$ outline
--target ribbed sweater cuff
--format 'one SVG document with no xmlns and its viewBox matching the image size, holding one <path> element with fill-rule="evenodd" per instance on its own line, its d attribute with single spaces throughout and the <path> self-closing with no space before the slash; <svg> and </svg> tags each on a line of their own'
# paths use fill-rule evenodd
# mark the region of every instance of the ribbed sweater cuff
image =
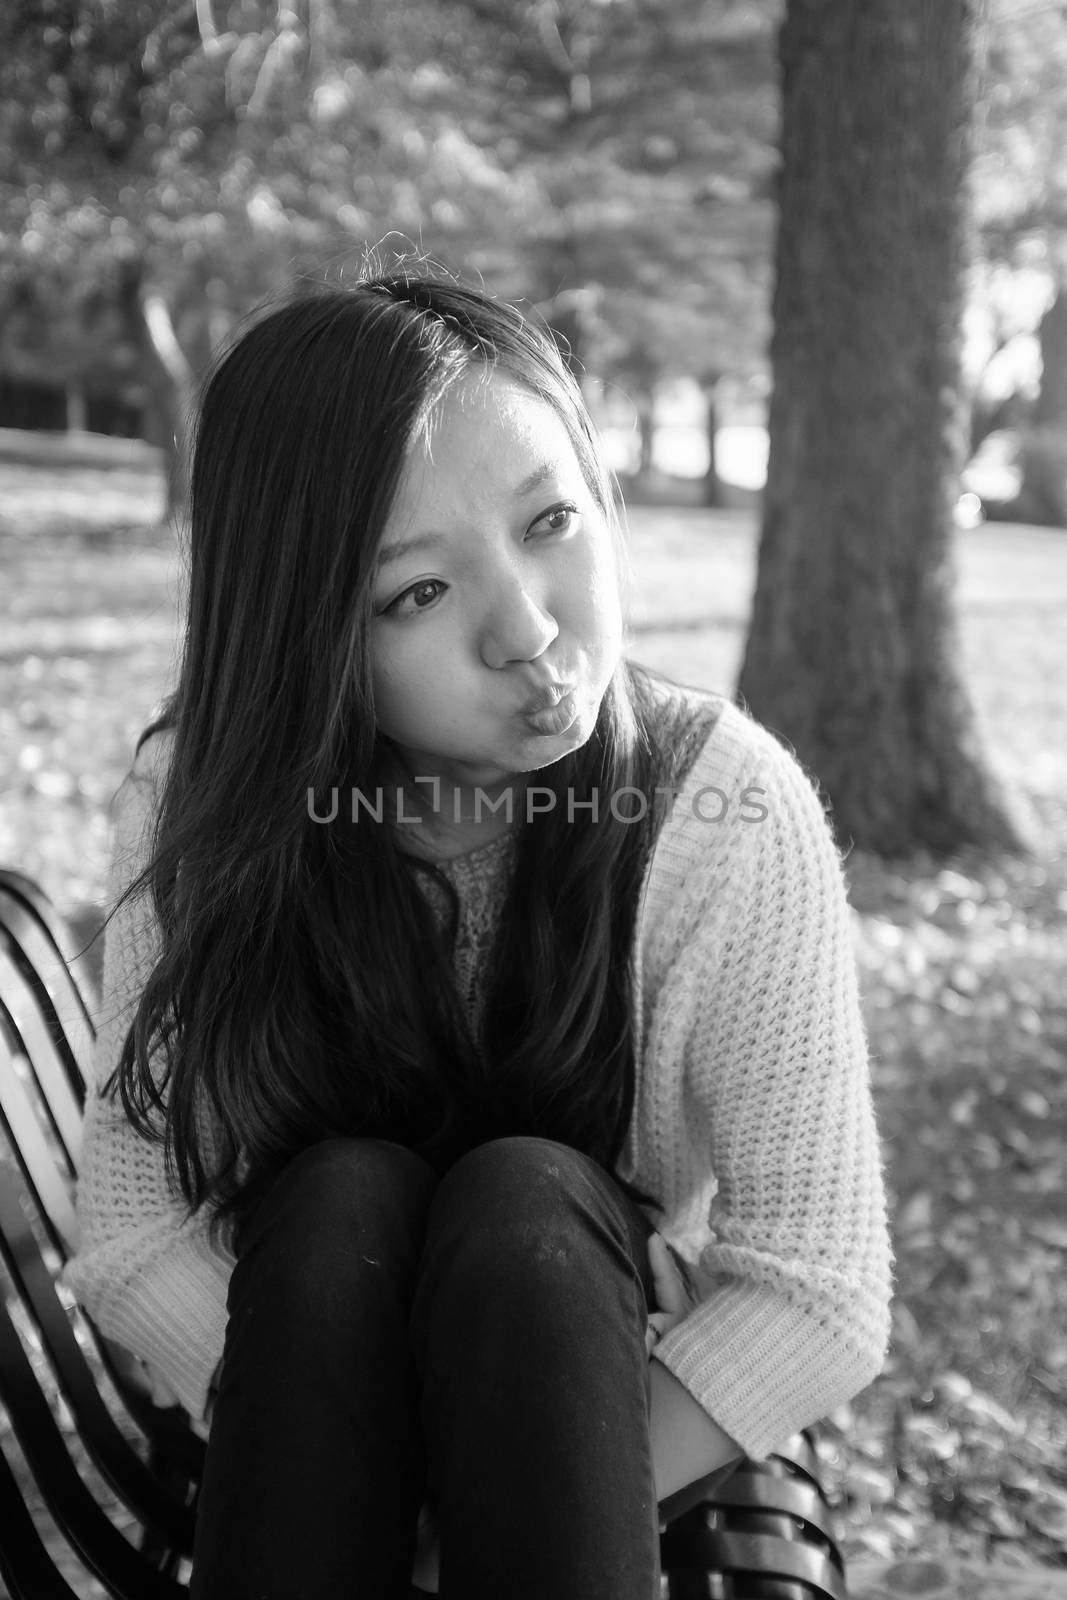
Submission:
<svg viewBox="0 0 1067 1600">
<path fill-rule="evenodd" d="M 880 1369 L 881 1352 L 865 1351 L 765 1285 L 731 1284 L 715 1292 L 657 1344 L 654 1354 L 695 1397 L 711 1418 L 753 1459 L 763 1459 L 801 1428 L 813 1423 L 866 1386 Z"/>
<path fill-rule="evenodd" d="M 223 1352 L 227 1319 L 227 1293 L 232 1264 L 214 1253 L 204 1235 L 174 1239 L 163 1255 L 154 1259 L 149 1268 L 115 1280 L 107 1295 L 94 1305 L 90 1292 L 84 1302 L 102 1332 L 158 1371 L 173 1388 L 194 1422 L 202 1421 L 207 1404 L 209 1386 Z M 71 1290 L 81 1298 L 77 1257 L 63 1275 Z"/>
</svg>

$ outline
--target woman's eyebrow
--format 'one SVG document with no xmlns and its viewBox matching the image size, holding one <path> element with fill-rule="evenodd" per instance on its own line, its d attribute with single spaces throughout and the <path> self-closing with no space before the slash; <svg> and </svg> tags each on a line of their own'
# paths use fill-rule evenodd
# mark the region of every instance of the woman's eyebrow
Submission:
<svg viewBox="0 0 1067 1600">
<path fill-rule="evenodd" d="M 386 566 L 394 563 L 403 556 L 415 550 L 437 546 L 447 541 L 442 533 L 427 532 L 399 542 L 380 550 L 376 562 L 376 570 L 380 571 Z"/>
<path fill-rule="evenodd" d="M 515 491 L 515 498 L 520 499 L 531 493 L 547 481 L 557 476 L 563 470 L 562 463 L 558 461 L 546 460 L 541 463 L 526 477 L 520 482 Z"/>
</svg>

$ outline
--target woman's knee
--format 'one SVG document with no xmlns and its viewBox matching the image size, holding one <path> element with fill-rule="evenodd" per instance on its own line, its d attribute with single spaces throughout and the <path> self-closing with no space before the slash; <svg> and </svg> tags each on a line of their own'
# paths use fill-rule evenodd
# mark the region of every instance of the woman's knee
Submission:
<svg viewBox="0 0 1067 1600">
<path fill-rule="evenodd" d="M 474 1147 L 453 1164 L 441 1181 L 440 1192 L 442 1200 L 457 1188 L 473 1196 L 525 1196 L 530 1206 L 552 1205 L 560 1194 L 589 1189 L 593 1172 L 599 1170 L 591 1159 L 572 1147 L 555 1140 L 538 1136 L 516 1135 L 491 1140 Z"/>
<path fill-rule="evenodd" d="M 285 1277 L 290 1295 L 314 1295 L 328 1282 L 337 1287 L 346 1278 L 365 1276 L 366 1268 L 386 1265 L 414 1271 L 425 1230 L 427 1210 L 437 1179 L 429 1165 L 409 1149 L 385 1140 L 337 1137 L 321 1141 L 292 1156 L 242 1229 L 238 1265 L 268 1271 L 276 1281 Z"/>
<path fill-rule="evenodd" d="M 513 1271 L 526 1280 L 565 1279 L 570 1287 L 576 1267 L 607 1250 L 624 1269 L 633 1253 L 634 1231 L 625 1214 L 625 1203 L 607 1175 L 593 1160 L 563 1143 L 539 1137 L 515 1136 L 490 1141 L 465 1154 L 442 1178 L 430 1209 L 427 1249 L 447 1264 L 450 1277 L 468 1273 L 477 1281 L 490 1271 L 497 1280 Z"/>
<path fill-rule="evenodd" d="M 334 1212 L 359 1205 L 365 1197 L 374 1198 L 384 1193 L 411 1192 L 420 1196 L 429 1191 L 435 1180 L 431 1167 L 416 1153 L 400 1144 L 379 1138 L 333 1137 L 316 1142 L 291 1157 L 268 1191 L 263 1206 L 305 1205 L 316 1211 L 324 1207 Z"/>
</svg>

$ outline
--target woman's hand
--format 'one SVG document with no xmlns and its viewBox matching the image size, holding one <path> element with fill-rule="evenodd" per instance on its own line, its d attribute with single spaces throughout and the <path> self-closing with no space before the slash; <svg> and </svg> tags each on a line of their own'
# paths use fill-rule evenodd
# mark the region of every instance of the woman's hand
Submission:
<svg viewBox="0 0 1067 1600">
<path fill-rule="evenodd" d="M 650 1437 L 657 1502 L 661 1503 L 682 1489 L 737 1460 L 742 1453 L 737 1444 L 711 1418 L 679 1380 L 659 1361 L 650 1361 Z M 649 1238 L 649 1255 L 658 1310 L 649 1316 L 645 1342 L 649 1356 L 661 1336 L 682 1321 L 696 1303 L 691 1297 L 681 1273 L 663 1237 L 656 1232 Z"/>
<path fill-rule="evenodd" d="M 649 1315 L 646 1336 L 646 1350 L 649 1355 L 660 1338 L 683 1319 L 692 1307 L 687 1289 L 678 1267 L 662 1235 L 655 1231 L 650 1236 L 648 1243 L 649 1259 L 652 1272 L 657 1310 Z"/>
<path fill-rule="evenodd" d="M 131 1386 L 142 1392 L 157 1405 L 165 1408 L 180 1405 L 180 1400 L 168 1382 L 148 1363 L 111 1338 L 104 1337 L 102 1341 L 112 1364 Z"/>
<path fill-rule="evenodd" d="M 148 1363 L 141 1361 L 140 1365 L 147 1381 L 151 1399 L 156 1406 L 166 1408 L 181 1406 L 181 1401 L 169 1382 Z"/>
</svg>

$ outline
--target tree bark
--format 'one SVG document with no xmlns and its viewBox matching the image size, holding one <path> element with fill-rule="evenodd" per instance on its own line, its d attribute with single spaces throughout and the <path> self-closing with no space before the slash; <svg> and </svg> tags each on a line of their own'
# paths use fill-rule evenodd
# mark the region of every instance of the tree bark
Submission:
<svg viewBox="0 0 1067 1600">
<path fill-rule="evenodd" d="M 167 467 L 167 518 L 172 522 L 183 512 L 187 498 L 185 465 L 188 426 L 194 380 L 192 370 L 177 338 L 169 312 L 162 297 L 145 290 L 142 264 L 137 258 L 122 262 L 119 285 L 119 305 L 130 334 L 141 356 L 142 374 L 149 399 L 148 413 L 151 442 L 162 447 Z"/>
<path fill-rule="evenodd" d="M 720 508 L 723 504 L 723 489 L 717 466 L 717 438 L 719 423 L 718 404 L 719 382 L 716 378 L 704 382 L 705 418 L 709 458 L 703 481 L 703 504 L 709 508 Z"/>
<path fill-rule="evenodd" d="M 87 432 L 87 408 L 85 391 L 79 382 L 73 379 L 68 379 L 65 385 L 66 423 L 66 432 Z"/>
<path fill-rule="evenodd" d="M 1039 337 L 1042 360 L 1041 388 L 1029 423 L 1024 430 L 1021 447 L 1022 481 L 1013 512 L 1019 519 L 1054 526 L 1067 527 L 1067 295 L 1061 287 L 1040 325 Z"/>
<path fill-rule="evenodd" d="M 577 298 L 561 296 L 558 303 L 553 307 L 550 318 L 550 330 L 565 361 L 573 374 L 580 379 L 584 371 L 583 359 L 585 343 L 584 322 L 581 305 Z"/>
<path fill-rule="evenodd" d="M 1040 390 L 1034 409 L 1033 420 L 1039 426 L 1054 424 L 1062 425 L 1067 417 L 1067 296 L 1061 286 L 1041 321 L 1039 335 L 1042 360 L 1042 376 Z"/>
<path fill-rule="evenodd" d="M 783 112 L 769 463 L 754 609 L 738 690 L 756 717 L 787 737 L 831 798 L 839 841 L 891 858 L 923 849 L 944 857 L 963 847 L 1026 849 L 1028 825 L 988 773 L 957 663 L 950 545 L 967 429 L 960 368 L 963 279 L 970 239 L 967 183 L 984 29 L 983 0 L 789 0 L 779 43 Z"/>
<path fill-rule="evenodd" d="M 646 480 L 653 468 L 653 461 L 655 434 L 655 400 L 651 389 L 641 389 L 635 397 L 639 438 L 639 456 L 636 476 Z"/>
</svg>

